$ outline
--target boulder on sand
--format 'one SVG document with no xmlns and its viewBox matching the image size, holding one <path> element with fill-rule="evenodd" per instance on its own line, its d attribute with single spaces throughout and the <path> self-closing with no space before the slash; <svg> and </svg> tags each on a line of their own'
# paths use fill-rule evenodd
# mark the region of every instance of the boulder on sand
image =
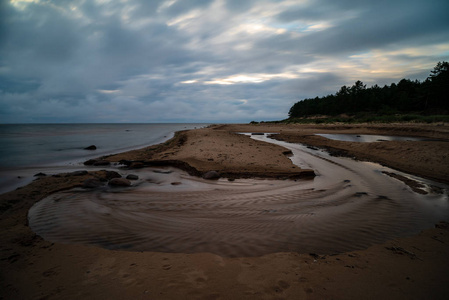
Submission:
<svg viewBox="0 0 449 300">
<path fill-rule="evenodd" d="M 110 179 L 117 178 L 121 178 L 122 176 L 118 173 L 114 171 L 104 170 L 101 171 L 106 172 L 103 174 L 105 175 L 101 177 L 100 180 L 105 181 L 112 180 Z"/>
<path fill-rule="evenodd" d="M 126 187 L 131 186 L 131 182 L 127 179 L 123 178 L 114 178 L 110 180 L 108 184 L 111 186 L 117 186 Z"/>
<path fill-rule="evenodd" d="M 126 179 L 131 180 L 137 180 L 140 178 L 136 175 L 134 174 L 130 174 L 126 176 Z"/>
<path fill-rule="evenodd" d="M 203 178 L 206 179 L 211 180 L 218 179 L 222 176 L 216 171 L 209 171 L 203 174 Z"/>
<path fill-rule="evenodd" d="M 110 165 L 110 162 L 106 160 L 98 159 L 90 159 L 86 161 L 85 160 L 84 165 L 86 165 L 101 166 L 105 166 Z"/>
</svg>

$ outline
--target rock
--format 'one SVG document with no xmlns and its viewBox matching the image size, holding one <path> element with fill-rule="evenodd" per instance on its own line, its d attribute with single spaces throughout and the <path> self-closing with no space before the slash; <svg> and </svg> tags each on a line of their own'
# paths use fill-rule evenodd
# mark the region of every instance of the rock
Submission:
<svg viewBox="0 0 449 300">
<path fill-rule="evenodd" d="M 114 178 L 110 180 L 108 184 L 111 186 L 120 186 L 124 187 L 131 186 L 131 182 L 127 179 L 123 178 Z"/>
<path fill-rule="evenodd" d="M 94 145 L 90 145 L 90 146 L 84 148 L 84 150 L 95 150 L 98 148 Z"/>
<path fill-rule="evenodd" d="M 219 179 L 221 177 L 219 173 L 216 171 L 209 171 L 203 174 L 203 176 L 204 179 L 212 180 L 215 179 Z"/>
<path fill-rule="evenodd" d="M 124 165 L 129 166 L 131 165 L 132 161 L 128 160 L 120 160 L 119 163 L 120 164 Z"/>
<path fill-rule="evenodd" d="M 89 173 L 85 170 L 80 170 L 82 171 L 76 171 L 66 174 L 65 177 L 74 176 L 81 176 L 86 175 Z"/>
<path fill-rule="evenodd" d="M 133 174 L 130 174 L 126 176 L 126 179 L 131 180 L 138 180 L 139 178 L 138 176 Z"/>
<path fill-rule="evenodd" d="M 97 159 L 90 159 L 86 161 L 85 160 L 84 165 L 103 166 L 110 165 L 110 162 L 105 160 Z"/>
<path fill-rule="evenodd" d="M 85 188 L 96 188 L 102 186 L 103 184 L 100 180 L 95 178 L 90 178 L 92 179 L 86 179 L 83 183 L 82 187 Z"/>
<path fill-rule="evenodd" d="M 266 135 L 263 133 L 257 132 L 255 133 L 251 133 L 251 135 Z"/>
<path fill-rule="evenodd" d="M 285 150 L 287 151 L 283 151 L 282 154 L 288 157 L 289 157 L 293 156 L 293 152 L 290 150 Z"/>
<path fill-rule="evenodd" d="M 106 173 L 105 174 L 102 178 L 99 179 L 104 180 L 106 180 L 104 181 L 110 180 L 114 178 L 121 178 L 122 176 L 118 173 L 114 171 L 101 170 Z"/>
<path fill-rule="evenodd" d="M 105 166 L 110 165 L 110 162 L 105 160 L 98 160 L 94 162 L 93 165 L 96 166 Z"/>
<path fill-rule="evenodd" d="M 141 162 L 132 162 L 129 166 L 129 168 L 133 168 L 135 169 L 140 168 L 144 168 L 145 166 L 145 164 Z"/>
<path fill-rule="evenodd" d="M 41 177 L 48 176 L 44 173 L 40 172 L 36 174 L 35 173 L 34 177 Z"/>
<path fill-rule="evenodd" d="M 176 185 L 174 186 L 178 185 L 181 185 L 183 183 L 179 182 L 172 182 L 171 185 Z"/>
<path fill-rule="evenodd" d="M 92 165 L 98 160 L 94 159 L 90 159 L 86 161 L 85 160 L 84 165 Z"/>
</svg>

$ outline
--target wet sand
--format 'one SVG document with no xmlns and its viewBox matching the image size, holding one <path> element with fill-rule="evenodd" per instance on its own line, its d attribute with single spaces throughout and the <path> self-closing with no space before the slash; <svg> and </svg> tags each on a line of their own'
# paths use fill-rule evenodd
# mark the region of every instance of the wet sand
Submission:
<svg viewBox="0 0 449 300">
<path fill-rule="evenodd" d="M 359 160 L 376 162 L 407 173 L 441 182 L 449 183 L 449 126 L 441 124 L 373 124 L 339 125 L 292 125 L 264 124 L 262 125 L 224 125 L 221 129 L 246 132 L 269 132 L 280 133 L 273 138 L 294 143 L 301 143 L 317 147 L 323 148 L 336 155 L 352 157 Z M 316 135 L 319 133 L 363 134 L 399 136 L 422 137 L 433 141 L 393 141 L 369 143 L 345 142 L 332 140 Z"/>
<path fill-rule="evenodd" d="M 183 298 L 206 299 L 272 299 L 276 298 L 317 299 L 420 299 L 424 298 L 445 299 L 449 291 L 445 282 L 448 275 L 448 252 L 449 234 L 447 224 L 441 224 L 439 228 L 429 229 L 417 235 L 393 240 L 361 250 L 331 255 L 331 251 L 318 251 L 311 255 L 308 250 L 292 249 L 292 251 L 272 249 L 265 254 L 254 255 L 238 253 L 233 255 L 206 248 L 207 253 L 201 253 L 201 247 L 192 254 L 156 252 L 152 251 L 138 252 L 107 250 L 98 247 L 48 242 L 35 235 L 26 224 L 27 211 L 36 201 L 48 197 L 59 197 L 54 192 L 78 185 L 89 177 L 104 177 L 105 173 L 91 172 L 89 174 L 42 178 L 23 188 L 1 196 L 2 211 L 1 224 L 2 228 L 1 269 L 2 283 L 0 295 L 7 299 L 53 299 L 66 298 L 70 299 L 107 297 L 112 299 L 147 298 L 178 299 Z M 164 145 L 107 158 L 113 161 L 126 160 L 145 165 L 177 164 L 187 172 L 199 175 L 211 169 L 218 170 L 232 178 L 245 177 L 266 177 L 264 170 L 268 170 L 269 177 L 282 178 L 298 176 L 307 166 L 295 167 L 285 153 L 285 148 L 252 140 L 229 132 L 276 132 L 276 127 L 232 126 L 195 131 L 193 139 L 189 134 Z M 238 179 L 234 182 L 218 181 L 211 191 L 208 186 L 200 194 L 211 194 L 213 206 L 205 209 L 212 211 L 225 205 L 225 211 L 235 214 L 236 207 L 229 204 L 229 199 L 247 199 L 247 211 L 237 208 L 242 214 L 241 227 L 236 227 L 238 232 L 247 225 L 256 207 L 260 216 L 270 224 L 276 215 L 286 222 L 289 210 L 288 197 L 293 185 L 296 198 L 298 185 L 304 185 L 303 193 L 311 180 L 280 181 L 281 190 L 265 189 L 266 198 L 252 194 L 254 186 L 243 183 L 246 179 Z M 359 229 L 367 236 L 380 231 L 393 232 L 411 216 L 406 214 L 396 222 Z M 182 178 L 170 178 L 165 185 L 160 182 L 158 194 L 189 186 Z M 344 178 L 339 178 L 340 186 L 326 187 L 326 191 L 314 190 L 317 199 L 346 191 Z M 199 219 L 203 219 L 204 202 L 198 207 L 199 195 L 197 191 L 187 203 Z M 175 202 L 159 202 L 159 211 L 173 211 L 183 219 L 179 199 Z M 116 198 L 110 194 L 93 193 L 91 203 L 114 202 Z M 391 213 L 391 201 L 384 201 L 381 207 L 374 205 L 379 211 L 379 215 L 397 219 Z M 325 228 L 314 227 L 316 231 L 330 230 L 347 216 L 337 215 Z M 330 129 L 297 128 L 291 126 L 278 129 L 297 132 L 317 130 L 323 132 Z M 275 244 L 269 233 L 271 226 L 265 225 L 266 231 L 255 242 L 267 236 L 268 245 Z M 247 197 L 236 189 L 226 190 L 232 183 L 241 184 Z M 447 128 L 439 126 L 437 136 L 444 138 Z M 353 217 L 346 225 L 357 229 L 357 219 Z M 327 204 L 330 212 L 338 210 L 341 204 Z M 257 253 L 257 248 L 250 248 L 251 236 L 244 250 Z M 273 197 L 285 195 L 285 199 L 272 205 Z M 226 215 L 210 217 L 219 225 Z M 75 197 L 65 204 L 81 202 L 85 197 Z M 140 193 L 141 198 L 148 194 L 143 183 Z M 202 179 L 192 182 L 200 191 Z M 337 233 L 328 236 L 335 239 L 345 236 Z M 366 194 L 383 195 L 379 192 L 367 190 Z M 444 170 L 434 170 L 434 174 L 444 174 Z M 145 211 L 139 206 L 133 213 Z M 420 143 L 406 147 L 423 147 Z M 446 178 L 436 178 L 440 182 L 445 182 Z M 262 185 L 270 186 L 266 178 Z M 421 130 L 429 133 L 429 126 Z M 318 174 L 314 181 L 324 177 Z M 415 193 L 406 187 L 406 193 Z M 138 171 L 126 169 L 125 173 Z M 356 209 L 351 216 L 358 216 Z"/>
</svg>

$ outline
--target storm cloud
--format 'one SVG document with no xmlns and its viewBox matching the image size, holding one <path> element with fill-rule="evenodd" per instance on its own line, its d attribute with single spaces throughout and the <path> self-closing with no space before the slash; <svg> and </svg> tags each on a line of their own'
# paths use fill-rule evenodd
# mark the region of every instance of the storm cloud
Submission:
<svg viewBox="0 0 449 300">
<path fill-rule="evenodd" d="M 155 1 L 133 0 L 124 1 L 104 0 L 88 1 L 0 0 L 0 123 L 104 122 L 247 122 L 253 120 L 277 120 L 286 118 L 290 106 L 300 99 L 334 93 L 341 85 L 351 85 L 359 79 L 369 86 L 375 84 L 389 84 L 403 78 L 424 80 L 437 62 L 449 60 L 449 21 L 445 15 L 449 9 L 449 3 L 444 0 L 375 1 L 285 0 L 260 1 L 210 0 L 161 0 Z"/>
</svg>

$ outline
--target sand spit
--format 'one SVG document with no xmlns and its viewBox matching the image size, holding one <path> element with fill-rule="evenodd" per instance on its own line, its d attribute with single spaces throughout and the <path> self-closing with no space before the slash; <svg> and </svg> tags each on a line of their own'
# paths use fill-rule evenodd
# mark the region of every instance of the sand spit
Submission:
<svg viewBox="0 0 449 300">
<path fill-rule="evenodd" d="M 291 178 L 314 177 L 313 170 L 302 169 L 292 164 L 288 157 L 289 152 L 285 148 L 275 145 L 250 139 L 250 137 L 229 131 L 208 128 L 190 131 L 178 132 L 174 138 L 165 144 L 111 156 L 104 158 L 112 162 L 125 161 L 130 167 L 155 166 L 168 165 L 180 167 L 193 175 L 199 176 L 211 170 L 215 170 L 223 176 L 230 178 L 251 178 L 255 177 L 274 178 Z"/>
<path fill-rule="evenodd" d="M 446 281 L 449 276 L 449 231 L 447 223 L 442 223 L 415 236 L 397 239 L 361 250 L 334 255 L 289 252 L 275 253 L 262 256 L 229 258 L 207 253 L 186 254 L 178 253 L 114 251 L 90 246 L 49 243 L 33 233 L 27 225 L 27 210 L 36 202 L 58 191 L 81 185 L 86 179 L 107 177 L 105 171 L 42 177 L 25 187 L 0 196 L 1 213 L 0 284 L 0 299 L 96 299 L 100 298 L 119 299 L 447 299 L 449 291 Z M 310 139 L 314 133 L 343 132 L 387 134 L 410 135 L 448 139 L 448 128 L 444 126 L 364 126 L 335 129 L 327 126 L 248 126 L 227 125 L 187 133 L 187 139 L 173 140 L 165 145 L 145 149 L 107 158 L 112 161 L 149 162 L 182 162 L 201 173 L 212 169 L 237 177 L 239 170 L 247 176 L 263 174 L 265 169 L 278 171 L 273 177 L 297 174 L 303 170 L 293 166 L 282 148 L 268 146 L 229 132 L 279 132 Z M 412 173 L 431 178 L 441 182 L 447 182 L 447 148 L 433 142 L 401 142 L 385 145 L 386 154 L 381 156 L 382 151 L 372 151 L 375 145 L 355 147 L 357 151 L 365 150 L 372 160 L 392 165 L 396 160 L 406 167 L 418 164 Z M 326 142 L 329 147 L 351 151 L 352 147 L 334 141 Z M 410 151 L 401 154 L 398 148 Z M 208 137 L 219 137 L 215 142 Z M 267 164 L 273 164 L 272 168 L 267 168 Z"/>
</svg>

